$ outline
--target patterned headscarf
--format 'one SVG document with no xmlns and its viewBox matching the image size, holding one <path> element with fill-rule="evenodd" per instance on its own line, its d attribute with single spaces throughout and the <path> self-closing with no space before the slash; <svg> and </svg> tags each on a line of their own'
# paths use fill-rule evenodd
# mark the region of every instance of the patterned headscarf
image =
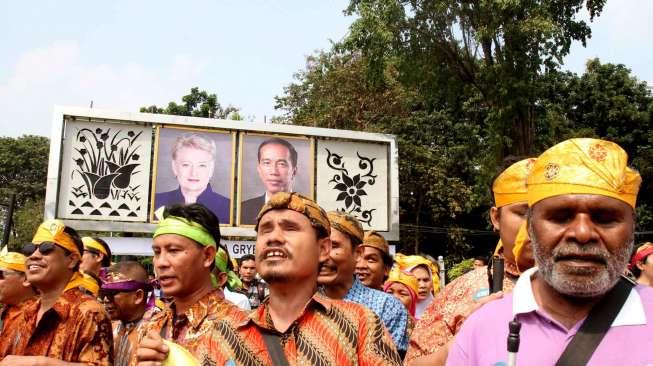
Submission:
<svg viewBox="0 0 653 366">
<path fill-rule="evenodd" d="M 295 211 L 307 217 L 310 221 L 313 227 L 314 227 L 328 236 L 330 235 L 330 225 L 328 217 L 325 211 L 314 201 L 296 192 L 278 192 L 272 196 L 269 200 L 261 209 L 257 216 L 257 221 L 255 230 L 258 230 L 258 226 L 261 219 L 268 211 L 278 209 L 287 209 Z"/>
<path fill-rule="evenodd" d="M 644 243 L 644 244 L 637 248 L 636 252 L 633 256 L 629 265 L 629 267 L 631 270 L 635 268 L 638 262 L 641 262 L 645 260 L 649 255 L 653 254 L 653 244 L 649 242 Z"/>
<path fill-rule="evenodd" d="M 336 211 L 329 211 L 328 216 L 331 227 L 353 238 L 357 239 L 357 243 L 362 243 L 364 239 L 364 231 L 359 221 L 354 217 L 345 213 Z"/>
<path fill-rule="evenodd" d="M 525 202 L 528 200 L 527 193 L 527 178 L 536 160 L 533 158 L 529 158 L 517 162 L 511 165 L 507 168 L 494 180 L 492 188 L 496 207 L 500 207 L 519 202 Z"/>
<path fill-rule="evenodd" d="M 426 267 L 432 279 L 433 285 L 433 291 L 434 293 L 438 291 L 440 286 L 439 281 L 439 272 L 437 266 L 432 262 L 426 258 L 422 256 L 416 255 L 412 255 L 408 256 L 400 253 L 397 253 L 394 258 L 395 261 L 401 270 L 407 271 L 411 271 L 418 266 L 422 265 L 422 266 Z"/>
<path fill-rule="evenodd" d="M 40 244 L 44 242 L 53 242 L 69 251 L 69 252 L 81 255 L 80 250 L 71 236 L 67 233 L 64 230 L 66 226 L 62 221 L 53 219 L 44 221 L 38 228 L 31 242 L 35 244 Z"/>
<path fill-rule="evenodd" d="M 389 245 L 385 238 L 380 234 L 374 230 L 370 230 L 365 232 L 363 242 L 360 246 L 366 246 L 378 249 L 378 250 L 387 255 L 391 254 L 389 250 Z"/>
<path fill-rule="evenodd" d="M 9 252 L 6 246 L 0 250 L 0 268 L 7 269 L 19 272 L 25 272 L 26 268 L 25 264 L 26 258 L 23 254 L 16 252 Z"/>
<path fill-rule="evenodd" d="M 635 208 L 637 195 L 641 181 L 640 175 L 634 170 L 627 166 L 628 155 L 618 144 L 603 140 L 588 138 L 577 138 L 564 141 L 550 148 L 539 156 L 527 180 L 528 188 L 528 202 L 531 207 L 541 200 L 554 196 L 570 194 L 590 194 L 607 196 L 620 200 Z"/>
<path fill-rule="evenodd" d="M 417 300 L 417 294 L 419 290 L 418 282 L 416 277 L 409 272 L 404 271 L 400 270 L 396 265 L 390 272 L 388 278 L 383 287 L 384 292 L 394 283 L 400 283 L 404 285 L 409 291 L 411 299 L 411 304 L 408 310 L 411 315 L 415 317 L 415 311 Z"/>
</svg>

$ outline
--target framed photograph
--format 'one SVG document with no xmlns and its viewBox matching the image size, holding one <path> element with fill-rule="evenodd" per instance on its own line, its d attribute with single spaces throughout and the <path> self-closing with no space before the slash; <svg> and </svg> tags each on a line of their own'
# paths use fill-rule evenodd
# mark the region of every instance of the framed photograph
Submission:
<svg viewBox="0 0 653 366">
<path fill-rule="evenodd" d="M 242 132 L 240 136 L 239 189 L 238 194 L 239 200 L 237 226 L 252 226 L 256 224 L 256 218 L 261 208 L 270 196 L 280 191 L 292 191 L 300 193 L 310 198 L 314 198 L 314 154 L 313 139 L 308 137 L 248 133 Z"/>
<path fill-rule="evenodd" d="M 158 126 L 156 136 L 154 169 L 152 193 L 151 222 L 159 221 L 154 212 L 161 207 L 176 204 L 201 203 L 217 216 L 221 225 L 231 226 L 233 214 L 235 144 L 236 133 L 217 130 L 185 128 L 166 126 Z"/>
</svg>

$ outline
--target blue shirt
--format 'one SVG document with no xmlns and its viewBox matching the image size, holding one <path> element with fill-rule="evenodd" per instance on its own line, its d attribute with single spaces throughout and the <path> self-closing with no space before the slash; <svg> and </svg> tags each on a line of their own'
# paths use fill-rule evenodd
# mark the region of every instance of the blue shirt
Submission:
<svg viewBox="0 0 653 366">
<path fill-rule="evenodd" d="M 352 286 L 347 293 L 343 300 L 354 302 L 365 306 L 371 310 L 381 318 L 389 332 L 398 350 L 402 351 L 406 351 L 408 347 L 408 337 L 407 333 L 408 319 L 408 313 L 404 305 L 397 299 L 393 296 L 384 292 L 364 286 L 356 277 Z"/>
</svg>

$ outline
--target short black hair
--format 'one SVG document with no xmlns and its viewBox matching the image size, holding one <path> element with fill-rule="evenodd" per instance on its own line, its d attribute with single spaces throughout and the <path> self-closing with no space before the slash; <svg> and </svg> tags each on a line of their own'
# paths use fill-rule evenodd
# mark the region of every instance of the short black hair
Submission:
<svg viewBox="0 0 653 366">
<path fill-rule="evenodd" d="M 488 263 L 488 258 L 484 256 L 478 256 L 474 257 L 474 260 L 477 260 L 482 261 L 484 265 L 487 265 Z"/>
<path fill-rule="evenodd" d="M 80 236 L 76 230 L 69 226 L 64 226 L 63 231 L 71 237 L 77 248 L 79 253 L 80 257 L 77 263 L 73 269 L 73 272 L 77 272 L 81 264 L 81 256 L 83 252 L 84 248 L 83 242 Z M 70 254 L 70 251 L 64 248 L 66 254 Z"/>
<path fill-rule="evenodd" d="M 293 146 L 286 139 L 276 138 L 271 138 L 264 141 L 259 145 L 257 154 L 258 160 L 260 164 L 261 156 L 261 150 L 264 146 L 272 144 L 281 145 L 285 147 L 289 150 L 291 163 L 293 168 L 296 168 L 297 164 L 297 152 Z"/>
<path fill-rule="evenodd" d="M 111 264 L 111 256 L 112 256 L 110 248 L 108 244 L 103 240 L 97 237 L 92 237 L 92 239 L 99 243 L 104 249 L 105 250 L 107 254 L 105 255 L 102 253 L 91 248 L 92 249 L 85 249 L 92 252 L 103 256 L 103 258 L 101 264 L 102 267 L 109 267 Z"/>
<path fill-rule="evenodd" d="M 243 262 L 246 261 L 250 260 L 255 261 L 255 256 L 252 254 L 246 254 L 238 259 L 238 262 L 239 266 L 242 265 Z"/>
<path fill-rule="evenodd" d="M 166 206 L 163 215 L 164 218 L 171 216 L 180 217 L 199 224 L 214 238 L 216 245 L 216 249 L 221 246 L 220 243 L 221 235 L 218 217 L 211 211 L 203 205 L 198 203 L 188 204 L 189 205 L 177 204 Z M 215 263 L 213 262 L 210 267 L 211 272 L 216 264 Z M 197 245 L 202 246 L 198 242 Z"/>
</svg>

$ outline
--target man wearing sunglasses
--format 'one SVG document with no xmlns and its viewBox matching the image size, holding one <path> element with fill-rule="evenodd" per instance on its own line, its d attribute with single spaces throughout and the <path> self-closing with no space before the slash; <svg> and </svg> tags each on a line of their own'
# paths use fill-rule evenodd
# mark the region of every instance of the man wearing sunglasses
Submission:
<svg viewBox="0 0 653 366">
<path fill-rule="evenodd" d="M 66 226 L 60 220 L 47 220 L 39 226 L 32 242 L 23 246 L 23 252 L 26 256 L 26 278 L 40 293 L 40 297 L 29 300 L 22 305 L 21 312 L 10 329 L 6 329 L 0 340 L 0 358 L 3 365 L 58 365 L 76 363 L 91 365 L 111 365 L 113 361 L 113 346 L 110 320 L 104 308 L 93 297 L 86 295 L 78 289 L 83 278 L 78 269 L 83 248 L 81 239 L 74 229 Z"/>
<path fill-rule="evenodd" d="M 37 295 L 32 286 L 26 281 L 25 272 L 25 256 L 16 252 L 8 252 L 6 247 L 0 250 L 0 303 L 1 307 L 0 312 L 0 337 L 4 335 L 3 327 L 12 327 L 11 323 L 15 320 L 20 313 L 20 305 L 27 300 Z"/>
<path fill-rule="evenodd" d="M 154 306 L 154 297 L 148 297 L 148 293 L 152 294 L 153 289 L 148 279 L 147 272 L 140 263 L 132 261 L 126 261 L 117 263 L 109 267 L 102 279 L 102 287 L 100 291 L 100 298 L 113 322 L 114 350 L 114 366 L 127 366 L 138 345 L 138 333 L 149 317 L 145 315 L 147 310 Z"/>
</svg>

